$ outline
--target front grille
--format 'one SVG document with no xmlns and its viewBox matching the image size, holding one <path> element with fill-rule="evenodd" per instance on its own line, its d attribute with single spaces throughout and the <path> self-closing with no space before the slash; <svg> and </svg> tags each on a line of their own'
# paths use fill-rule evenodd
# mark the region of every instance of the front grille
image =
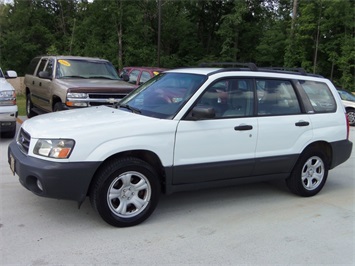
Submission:
<svg viewBox="0 0 355 266">
<path fill-rule="evenodd" d="M 119 101 L 127 95 L 127 93 L 90 93 L 88 94 L 89 98 L 89 104 L 90 106 L 107 105 L 111 105 L 114 103 Z"/>
<path fill-rule="evenodd" d="M 29 148 L 31 137 L 26 131 L 21 128 L 17 140 L 18 145 L 19 145 L 21 150 L 26 154 L 28 154 Z"/>
</svg>

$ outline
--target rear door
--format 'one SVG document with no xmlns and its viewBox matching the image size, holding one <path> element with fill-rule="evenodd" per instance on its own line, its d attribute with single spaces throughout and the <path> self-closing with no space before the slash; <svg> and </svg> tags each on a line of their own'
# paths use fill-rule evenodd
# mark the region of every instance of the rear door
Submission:
<svg viewBox="0 0 355 266">
<path fill-rule="evenodd" d="M 258 78 L 256 84 L 259 90 L 263 92 L 261 97 L 258 100 L 258 139 L 256 147 L 256 166 L 253 175 L 259 175 L 285 173 L 289 172 L 297 159 L 299 154 L 307 143 L 312 139 L 312 124 L 308 115 L 304 111 L 294 86 L 291 80 Z"/>
</svg>

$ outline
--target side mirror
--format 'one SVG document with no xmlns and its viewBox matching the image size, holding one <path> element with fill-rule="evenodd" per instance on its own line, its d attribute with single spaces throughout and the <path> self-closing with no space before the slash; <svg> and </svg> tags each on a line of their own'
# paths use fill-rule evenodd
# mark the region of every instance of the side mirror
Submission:
<svg viewBox="0 0 355 266">
<path fill-rule="evenodd" d="M 7 70 L 9 71 L 6 71 L 5 76 L 6 79 L 10 79 L 17 78 L 17 74 L 16 71 L 11 70 Z"/>
<path fill-rule="evenodd" d="M 127 82 L 129 81 L 129 75 L 125 73 L 122 75 L 123 80 Z"/>
<path fill-rule="evenodd" d="M 216 114 L 216 113 L 213 107 L 201 106 L 195 106 L 190 113 L 187 118 L 189 119 L 187 120 L 197 120 L 210 119 L 215 118 Z"/>
<path fill-rule="evenodd" d="M 50 79 L 51 78 L 50 74 L 46 71 L 40 71 L 38 74 L 39 77 L 45 79 Z"/>
</svg>

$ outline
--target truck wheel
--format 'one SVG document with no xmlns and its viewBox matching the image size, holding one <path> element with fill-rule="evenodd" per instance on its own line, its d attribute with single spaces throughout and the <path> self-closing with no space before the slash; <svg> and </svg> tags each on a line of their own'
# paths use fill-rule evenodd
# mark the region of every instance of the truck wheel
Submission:
<svg viewBox="0 0 355 266">
<path fill-rule="evenodd" d="M 293 170 L 290 176 L 285 182 L 292 193 L 305 197 L 313 196 L 320 192 L 324 185 L 326 181 L 328 174 L 328 166 L 326 162 L 326 157 L 323 152 L 313 149 L 309 149 L 304 152 L 300 157 Z"/>
<path fill-rule="evenodd" d="M 64 110 L 64 109 L 61 102 L 58 102 L 54 104 L 53 111 L 55 112 Z"/>
<path fill-rule="evenodd" d="M 33 108 L 33 106 L 30 96 L 29 92 L 27 95 L 26 93 L 26 114 L 28 118 L 34 117 L 37 114 L 32 110 Z"/>
<path fill-rule="evenodd" d="M 91 203 L 103 219 L 109 224 L 118 227 L 126 227 L 136 225 L 144 221 L 149 217 L 156 207 L 159 199 L 160 190 L 160 186 L 156 172 L 149 164 L 139 159 L 131 157 L 127 158 L 108 161 L 97 173 L 90 190 L 90 199 Z"/>
</svg>

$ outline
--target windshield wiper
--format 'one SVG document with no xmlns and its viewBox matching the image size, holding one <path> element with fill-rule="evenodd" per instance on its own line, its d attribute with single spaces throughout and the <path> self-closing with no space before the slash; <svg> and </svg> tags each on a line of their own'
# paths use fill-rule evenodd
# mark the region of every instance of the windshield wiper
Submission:
<svg viewBox="0 0 355 266">
<path fill-rule="evenodd" d="M 141 114 L 141 111 L 138 109 L 131 106 L 127 104 L 121 104 L 117 105 L 121 108 L 121 107 L 124 108 L 125 108 L 131 111 L 132 113 Z"/>
<path fill-rule="evenodd" d="M 70 78 L 79 78 L 86 79 L 88 78 L 83 76 L 77 75 L 73 75 L 69 76 L 64 76 L 60 77 L 63 79 Z"/>
<path fill-rule="evenodd" d="M 103 76 L 89 76 L 90 79 L 103 79 L 116 80 L 115 78 Z"/>
</svg>

